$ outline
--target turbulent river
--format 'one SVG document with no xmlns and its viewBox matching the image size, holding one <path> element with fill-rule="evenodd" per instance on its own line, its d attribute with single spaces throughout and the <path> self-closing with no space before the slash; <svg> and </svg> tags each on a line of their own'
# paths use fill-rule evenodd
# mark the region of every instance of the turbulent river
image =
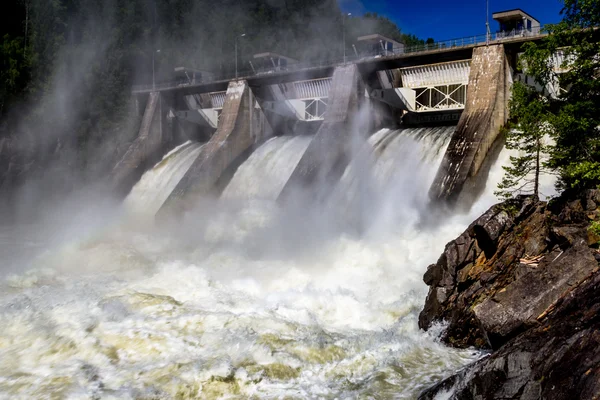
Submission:
<svg viewBox="0 0 600 400">
<path fill-rule="evenodd" d="M 202 148 L 190 142 L 175 149 L 143 177 L 120 207 L 79 204 L 67 207 L 37 225 L 4 227 L 0 232 L 0 342 L 0 398 L 97 399 L 277 398 L 294 399 L 416 398 L 420 391 L 481 356 L 477 351 L 449 349 L 435 338 L 442 328 L 426 333 L 418 329 L 417 319 L 428 289 L 421 279 L 428 265 L 436 260 L 447 242 L 462 232 L 473 219 L 495 202 L 493 191 L 502 174 L 500 161 L 491 169 L 486 191 L 467 215 L 428 218 L 427 193 L 452 132 L 451 128 L 383 130 L 370 137 L 369 146 L 352 162 L 327 203 L 312 208 L 301 204 L 285 207 L 274 202 L 309 143 L 310 137 L 277 137 L 261 145 L 237 171 L 219 200 L 199 200 L 195 209 L 176 221 L 154 222 L 153 216 Z"/>
</svg>

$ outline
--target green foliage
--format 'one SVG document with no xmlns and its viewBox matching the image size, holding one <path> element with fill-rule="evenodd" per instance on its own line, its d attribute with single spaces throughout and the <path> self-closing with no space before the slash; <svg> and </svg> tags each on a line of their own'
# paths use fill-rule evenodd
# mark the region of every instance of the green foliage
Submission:
<svg viewBox="0 0 600 400">
<path fill-rule="evenodd" d="M 597 238 L 600 238 L 600 221 L 593 221 L 588 228 L 591 234 Z M 600 246 L 600 239 L 597 243 L 596 241 L 596 246 Z"/>
<path fill-rule="evenodd" d="M 599 182 L 598 177 L 598 164 L 600 160 L 600 82 L 599 78 L 600 64 L 600 40 L 597 29 L 589 29 L 600 26 L 600 0 L 566 0 L 563 12 L 564 18 L 562 22 L 550 28 L 547 49 L 553 52 L 560 50 L 564 51 L 565 61 L 563 66 L 567 71 L 559 77 L 561 86 L 568 89 L 554 102 L 552 123 L 555 133 L 556 146 L 549 164 L 561 172 L 561 188 L 583 189 L 597 186 Z"/>
<path fill-rule="evenodd" d="M 509 129 L 505 129 L 506 147 L 511 150 L 516 150 L 518 155 L 510 157 L 511 165 L 503 167 L 506 175 L 498 186 L 497 196 L 504 198 L 510 198 L 517 194 L 531 194 L 537 197 L 539 193 L 539 175 L 547 170 L 546 164 L 543 160 L 545 156 L 552 148 L 546 143 L 550 134 L 550 125 L 548 121 L 549 115 L 548 104 L 540 93 L 533 88 L 517 81 L 513 86 L 511 99 L 509 103 L 510 116 L 519 123 L 509 124 Z"/>
<path fill-rule="evenodd" d="M 600 29 L 600 0 L 564 0 L 563 19 L 559 24 L 548 27 L 548 38 L 538 43 L 526 43 L 521 61 L 524 72 L 536 80 L 538 92 L 519 84 L 514 85 L 510 111 L 512 117 L 527 140 L 515 148 L 525 152 L 524 158 L 517 157 L 507 171 L 509 179 L 516 172 L 525 171 L 537 153 L 538 147 L 542 152 L 548 152 L 548 161 L 539 165 L 558 172 L 559 178 L 558 188 L 578 190 L 596 187 L 600 182 L 600 78 Z M 535 140 L 547 134 L 554 140 L 554 146 L 537 146 Z M 552 56 L 560 53 L 564 54 L 564 61 L 558 70 L 554 69 Z"/>
<path fill-rule="evenodd" d="M 596 234 L 596 235 L 600 235 L 600 221 L 595 221 L 593 222 L 592 222 L 589 228 L 589 230 L 590 230 Z"/>
</svg>

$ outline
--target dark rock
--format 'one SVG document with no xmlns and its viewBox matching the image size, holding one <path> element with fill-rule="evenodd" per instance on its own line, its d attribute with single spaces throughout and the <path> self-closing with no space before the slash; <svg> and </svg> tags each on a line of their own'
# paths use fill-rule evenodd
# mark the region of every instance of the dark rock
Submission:
<svg viewBox="0 0 600 400">
<path fill-rule="evenodd" d="M 512 225 L 512 219 L 506 211 L 499 211 L 486 221 L 483 225 L 478 224 L 472 225 L 473 233 L 478 245 L 484 252 L 487 258 L 492 258 L 497 249 L 497 242 L 501 234 Z"/>
<path fill-rule="evenodd" d="M 419 325 L 425 330 L 436 321 L 448 321 L 448 327 L 441 340 L 455 347 L 492 348 L 492 354 L 424 392 L 420 399 L 433 399 L 440 395 L 453 399 L 600 399 L 600 255 L 596 249 L 598 240 L 589 228 L 590 221 L 595 220 L 600 198 L 600 191 L 594 190 L 569 198 L 560 198 L 550 206 L 533 198 L 525 198 L 493 207 L 470 226 L 459 238 L 448 244 L 439 262 L 429 267 L 426 276 L 430 289 L 424 309 L 419 318 Z"/>
<path fill-rule="evenodd" d="M 583 241 L 587 242 L 587 226 L 556 226 L 551 229 L 552 233 L 555 237 L 556 242 L 562 247 L 565 248 L 573 245 L 577 242 Z"/>
<path fill-rule="evenodd" d="M 594 273 L 590 278 L 573 290 L 571 294 L 560 299 L 553 310 L 540 320 L 539 325 L 528 330 L 510 341 L 492 355 L 475 363 L 453 376 L 424 392 L 418 399 L 434 399 L 440 393 L 453 393 L 445 398 L 466 400 L 471 399 L 517 399 L 526 400 L 541 399 L 552 400 L 597 399 L 600 392 L 600 273 Z"/>
<path fill-rule="evenodd" d="M 584 207 L 586 211 L 595 211 L 598 207 L 599 202 L 600 204 L 600 192 L 597 190 L 588 190 L 585 194 L 584 203 Z"/>
<path fill-rule="evenodd" d="M 524 198 L 510 204 L 510 208 L 520 210 L 512 215 L 505 204 L 493 207 L 480 217 L 458 238 L 447 245 L 445 251 L 436 264 L 429 267 L 424 280 L 432 287 L 419 321 L 421 328 L 426 329 L 435 321 L 445 320 L 450 324 L 442 340 L 458 347 L 480 346 L 498 348 L 511 338 L 536 324 L 536 318 L 555 302 L 566 291 L 579 283 L 598 267 L 594 254 L 589 248 L 587 225 L 579 223 L 572 225 L 556 225 L 560 219 L 569 214 L 571 219 L 582 210 L 580 201 L 565 203 L 565 207 L 558 216 L 549 211 L 544 202 L 537 202 L 532 198 Z M 518 217 L 521 223 L 514 224 Z"/>
<path fill-rule="evenodd" d="M 444 320 L 450 323 L 444 338 L 445 341 L 459 347 L 484 346 L 488 343 L 487 337 L 473 312 L 472 306 L 488 296 L 501 272 L 521 257 L 526 250 L 539 252 L 546 247 L 545 239 L 547 235 L 546 229 L 538 232 L 534 229 L 518 231 L 531 239 L 523 244 L 522 238 L 515 235 L 502 238 L 514 230 L 514 216 L 536 220 L 530 226 L 535 227 L 543 224 L 543 218 L 535 212 L 541 206 L 536 203 L 531 203 L 526 197 L 512 202 L 509 208 L 499 204 L 491 208 L 473 223 L 460 237 L 449 243 L 437 263 L 429 267 L 424 279 L 431 287 L 424 309 L 420 316 L 419 323 L 421 328 L 426 329 L 435 321 Z M 512 215 L 508 209 L 520 210 Z"/>
<path fill-rule="evenodd" d="M 486 333 L 493 348 L 499 348 L 507 339 L 524 330 L 537 324 L 537 318 L 559 299 L 566 291 L 579 284 L 598 268 L 598 264 L 589 248 L 584 242 L 557 254 L 553 252 L 545 256 L 540 262 L 538 267 L 508 285 L 501 290 L 474 307 L 474 314 Z"/>
<path fill-rule="evenodd" d="M 509 204 L 514 204 L 513 207 L 520 207 L 519 212 L 515 215 L 514 220 L 516 224 L 520 222 L 531 215 L 531 213 L 535 211 L 539 204 L 538 198 L 531 196 L 519 196 L 517 199 L 508 201 Z"/>
<path fill-rule="evenodd" d="M 585 210 L 580 200 L 576 200 L 569 202 L 559 215 L 558 218 L 559 222 L 563 224 L 571 224 L 583 221 L 586 219 L 585 214 Z"/>
</svg>

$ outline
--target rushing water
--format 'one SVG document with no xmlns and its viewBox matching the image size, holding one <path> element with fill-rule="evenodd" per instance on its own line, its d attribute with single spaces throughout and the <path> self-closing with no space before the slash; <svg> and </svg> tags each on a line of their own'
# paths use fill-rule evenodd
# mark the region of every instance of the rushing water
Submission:
<svg viewBox="0 0 600 400">
<path fill-rule="evenodd" d="M 335 201 L 320 209 L 278 206 L 270 200 L 278 194 L 308 144 L 308 138 L 277 138 L 265 143 L 238 170 L 218 203 L 207 200 L 177 223 L 140 223 L 139 218 L 127 218 L 132 206 L 154 210 L 164 202 L 164 193 L 185 173 L 200 145 L 187 144 L 173 152 L 144 176 L 126 200 L 123 215 L 97 208 L 94 213 L 95 229 L 77 230 L 21 266 L 21 272 L 4 277 L 0 284 L 0 398 L 100 398 L 104 399 L 235 398 L 343 399 L 366 398 L 414 398 L 424 388 L 481 356 L 475 351 L 450 349 L 436 341 L 436 332 L 420 332 L 416 322 L 428 289 L 421 279 L 427 265 L 435 261 L 447 242 L 462 232 L 471 220 L 495 201 L 491 193 L 503 170 L 497 165 L 492 169 L 486 192 L 468 215 L 437 220 L 436 226 L 420 225 L 420 216 L 428 212 L 425 200 L 452 128 L 377 132 L 348 168 L 332 197 Z M 360 235 L 340 228 L 339 219 L 351 219 L 359 212 L 364 228 Z M 10 254 L 15 246 L 29 246 L 13 239 L 9 246 L 0 243 L 0 251 Z M 0 234 L 0 240 L 11 236 L 11 232 Z M 247 200 L 263 196 L 261 203 Z M 66 227 L 52 226 L 57 233 Z"/>
<path fill-rule="evenodd" d="M 265 199 L 276 200 L 311 141 L 312 137 L 308 136 L 283 136 L 272 138 L 257 149 L 237 171 L 229 184 L 221 196 L 226 199 Z"/>
<path fill-rule="evenodd" d="M 125 206 L 130 212 L 154 215 L 160 208 L 166 200 L 169 195 L 186 173 L 199 154 L 203 145 L 199 143 L 195 143 L 188 141 L 173 150 L 164 156 L 162 160 L 151 170 L 151 173 L 144 174 L 139 182 L 135 185 L 130 194 L 125 201 Z"/>
</svg>

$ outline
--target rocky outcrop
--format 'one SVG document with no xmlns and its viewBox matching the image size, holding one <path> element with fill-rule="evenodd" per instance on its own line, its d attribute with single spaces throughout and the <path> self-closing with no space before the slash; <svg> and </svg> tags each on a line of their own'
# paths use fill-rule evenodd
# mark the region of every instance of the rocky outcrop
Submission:
<svg viewBox="0 0 600 400">
<path fill-rule="evenodd" d="M 598 399 L 600 389 L 600 274 L 593 275 L 560 299 L 537 326 L 510 341 L 495 353 L 469 367 L 424 393 L 419 399 L 434 399 L 439 393 L 453 394 L 444 398 L 469 399 L 520 399 L 524 400 L 545 399 L 565 400 L 580 399 Z"/>
<path fill-rule="evenodd" d="M 453 346 L 486 348 L 494 351 L 491 355 L 425 392 L 420 398 L 431 399 L 442 392 L 453 395 L 445 398 L 476 399 L 575 399 L 592 398 L 600 392 L 600 316 L 600 283 L 598 243 L 599 237 L 589 228 L 590 221 L 600 219 L 600 191 L 589 191 L 573 201 L 558 200 L 549 205 L 527 197 L 494 206 L 476 221 L 457 239 L 449 243 L 437 263 L 429 267 L 425 277 L 426 283 L 431 286 L 425 307 L 420 316 L 419 325 L 426 330 L 437 320 L 449 323 L 442 340 Z"/>
</svg>

